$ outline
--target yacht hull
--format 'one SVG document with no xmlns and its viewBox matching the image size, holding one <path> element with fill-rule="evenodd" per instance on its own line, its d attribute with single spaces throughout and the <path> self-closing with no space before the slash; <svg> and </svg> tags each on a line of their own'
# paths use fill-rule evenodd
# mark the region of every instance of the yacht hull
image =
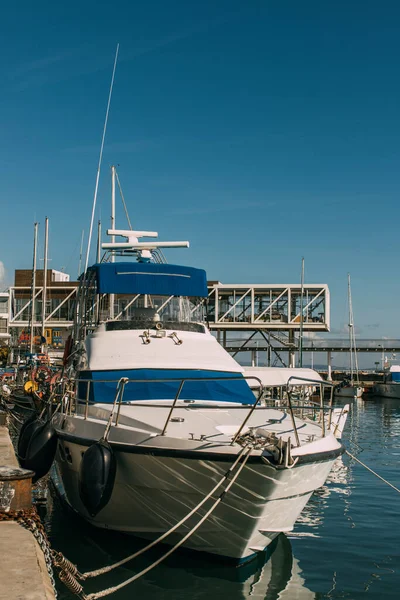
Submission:
<svg viewBox="0 0 400 600">
<path fill-rule="evenodd" d="M 364 388 L 359 386 L 346 386 L 339 388 L 335 389 L 335 396 L 339 397 L 352 398 L 359 398 L 363 395 Z"/>
<path fill-rule="evenodd" d="M 171 450 L 165 455 L 160 452 L 152 453 L 151 448 L 143 454 L 136 447 L 120 450 L 114 447 L 117 463 L 117 474 L 111 499 L 95 518 L 90 517 L 82 503 L 79 494 L 79 470 L 82 456 L 89 444 L 59 433 L 59 447 L 56 463 L 56 469 L 65 491 L 65 498 L 71 507 L 94 526 L 125 532 L 151 540 L 160 536 L 184 517 L 199 503 L 222 478 L 235 459 L 235 455 L 210 458 L 210 453 L 198 452 L 196 458 L 191 453 L 186 459 L 182 450 L 175 459 Z M 336 458 L 328 454 L 324 460 L 315 455 L 315 460 L 289 468 L 277 469 L 264 463 L 260 456 L 252 456 L 229 491 L 211 515 L 183 545 L 188 548 L 228 557 L 240 562 L 268 546 L 280 532 L 290 531 L 314 490 L 323 485 Z M 193 517 L 164 541 L 172 545 L 181 539 L 205 513 L 223 490 L 223 485 Z"/>
</svg>

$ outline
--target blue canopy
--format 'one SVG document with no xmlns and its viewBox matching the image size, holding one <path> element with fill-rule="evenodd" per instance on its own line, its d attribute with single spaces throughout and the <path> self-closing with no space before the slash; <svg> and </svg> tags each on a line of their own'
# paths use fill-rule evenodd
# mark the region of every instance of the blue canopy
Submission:
<svg viewBox="0 0 400 600">
<path fill-rule="evenodd" d="M 147 294 L 171 296 L 181 296 L 204 297 L 208 295 L 206 274 L 204 270 L 191 267 L 166 264 L 117 262 L 115 263 L 103 263 L 94 265 L 91 269 L 95 271 L 96 275 L 98 293 L 135 294 Z"/>
<path fill-rule="evenodd" d="M 86 398 L 87 388 L 86 379 L 91 381 L 89 401 L 100 403 L 111 403 L 115 400 L 116 388 L 116 382 L 123 377 L 133 380 L 125 385 L 123 400 L 127 402 L 154 400 L 173 400 L 178 392 L 181 380 L 185 380 L 180 396 L 180 400 L 201 400 L 221 402 L 231 402 L 243 404 L 254 404 L 255 396 L 241 373 L 214 371 L 195 369 L 126 369 L 124 370 L 102 371 L 80 371 L 79 378 L 78 394 L 81 399 Z"/>
</svg>

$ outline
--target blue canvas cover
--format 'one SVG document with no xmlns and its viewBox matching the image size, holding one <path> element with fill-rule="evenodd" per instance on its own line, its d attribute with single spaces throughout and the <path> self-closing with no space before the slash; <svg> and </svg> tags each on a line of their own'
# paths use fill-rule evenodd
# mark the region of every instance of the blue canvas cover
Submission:
<svg viewBox="0 0 400 600">
<path fill-rule="evenodd" d="M 99 263 L 90 268 L 95 271 L 97 283 L 97 292 L 101 294 L 113 293 L 118 294 L 145 294 L 173 296 L 208 297 L 206 274 L 204 270 L 185 266 L 166 264 L 131 262 L 117 262 L 115 263 Z"/>
<path fill-rule="evenodd" d="M 124 370 L 100 371 L 81 371 L 79 378 L 91 380 L 89 401 L 99 403 L 112 403 L 115 397 L 117 381 L 122 377 L 137 380 L 126 384 L 123 398 L 124 402 L 156 400 L 173 400 L 177 394 L 182 379 L 186 379 L 179 397 L 182 400 L 199 400 L 253 404 L 256 398 L 241 373 L 211 371 L 192 369 L 126 369 Z M 80 382 L 78 390 L 78 396 L 82 401 L 86 398 L 87 386 L 86 382 Z"/>
</svg>

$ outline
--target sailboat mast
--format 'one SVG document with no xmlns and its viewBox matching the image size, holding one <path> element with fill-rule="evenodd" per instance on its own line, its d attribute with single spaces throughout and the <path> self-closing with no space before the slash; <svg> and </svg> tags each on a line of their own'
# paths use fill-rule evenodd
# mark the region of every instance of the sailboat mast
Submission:
<svg viewBox="0 0 400 600">
<path fill-rule="evenodd" d="M 304 257 L 302 258 L 301 281 L 301 286 L 300 309 L 300 321 L 299 344 L 299 367 L 303 367 L 303 327 L 304 319 L 303 314 L 304 292 Z"/>
<path fill-rule="evenodd" d="M 101 257 L 101 222 L 99 219 L 98 223 L 97 238 L 97 245 L 96 262 L 99 263 L 100 263 Z"/>
<path fill-rule="evenodd" d="M 37 250 L 38 224 L 36 221 L 34 224 L 34 235 L 33 258 L 32 278 L 31 287 L 31 295 L 30 328 L 30 353 L 33 354 L 33 346 L 35 311 L 36 280 L 36 272 Z"/>
<path fill-rule="evenodd" d="M 83 250 L 84 234 L 84 228 L 82 231 L 81 239 L 80 252 L 79 256 L 78 273 L 78 279 L 81 273 L 82 257 Z"/>
<path fill-rule="evenodd" d="M 45 223 L 45 228 L 44 251 L 44 257 L 43 280 L 42 303 L 42 315 L 41 338 L 42 336 L 41 345 L 41 353 L 44 349 L 44 345 L 43 341 L 45 330 L 46 307 L 47 297 L 47 273 L 48 251 L 48 219 L 46 216 Z"/>
<path fill-rule="evenodd" d="M 353 311 L 352 305 L 351 286 L 350 274 L 348 274 L 348 290 L 349 312 L 349 331 L 350 353 L 350 358 L 351 380 L 351 385 L 354 385 L 354 371 L 356 374 L 356 382 L 359 383 L 358 376 L 358 362 L 356 352 Z"/>
<path fill-rule="evenodd" d="M 114 62 L 110 88 L 109 93 L 107 106 L 102 138 L 97 172 L 96 179 L 93 202 L 92 207 L 92 212 L 89 231 L 88 242 L 85 263 L 85 274 L 87 272 L 90 251 L 92 234 L 98 191 L 100 174 L 105 138 L 107 129 L 108 119 L 110 107 L 115 75 L 119 49 L 119 43 L 117 46 Z"/>
<path fill-rule="evenodd" d="M 114 230 L 115 228 L 115 197 L 116 169 L 114 165 L 111 168 L 111 176 L 112 174 L 111 181 L 111 229 Z M 110 294 L 109 299 L 110 306 L 109 307 L 110 315 L 110 319 L 114 319 L 114 294 Z M 115 262 L 115 256 L 113 251 L 111 254 L 111 262 Z M 115 242 L 115 235 L 111 235 L 111 242 Z"/>
</svg>

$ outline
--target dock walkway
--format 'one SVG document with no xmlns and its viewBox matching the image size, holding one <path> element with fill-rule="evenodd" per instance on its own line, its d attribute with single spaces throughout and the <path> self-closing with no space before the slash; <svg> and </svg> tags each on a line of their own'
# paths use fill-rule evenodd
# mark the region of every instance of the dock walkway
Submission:
<svg viewBox="0 0 400 600">
<path fill-rule="evenodd" d="M 46 566 L 42 551 L 32 534 L 14 521 L 0 521 L 0 600 L 55 600 L 55 595 Z M 7 427 L 0 424 L 0 466 L 18 467 L 18 463 Z"/>
</svg>

